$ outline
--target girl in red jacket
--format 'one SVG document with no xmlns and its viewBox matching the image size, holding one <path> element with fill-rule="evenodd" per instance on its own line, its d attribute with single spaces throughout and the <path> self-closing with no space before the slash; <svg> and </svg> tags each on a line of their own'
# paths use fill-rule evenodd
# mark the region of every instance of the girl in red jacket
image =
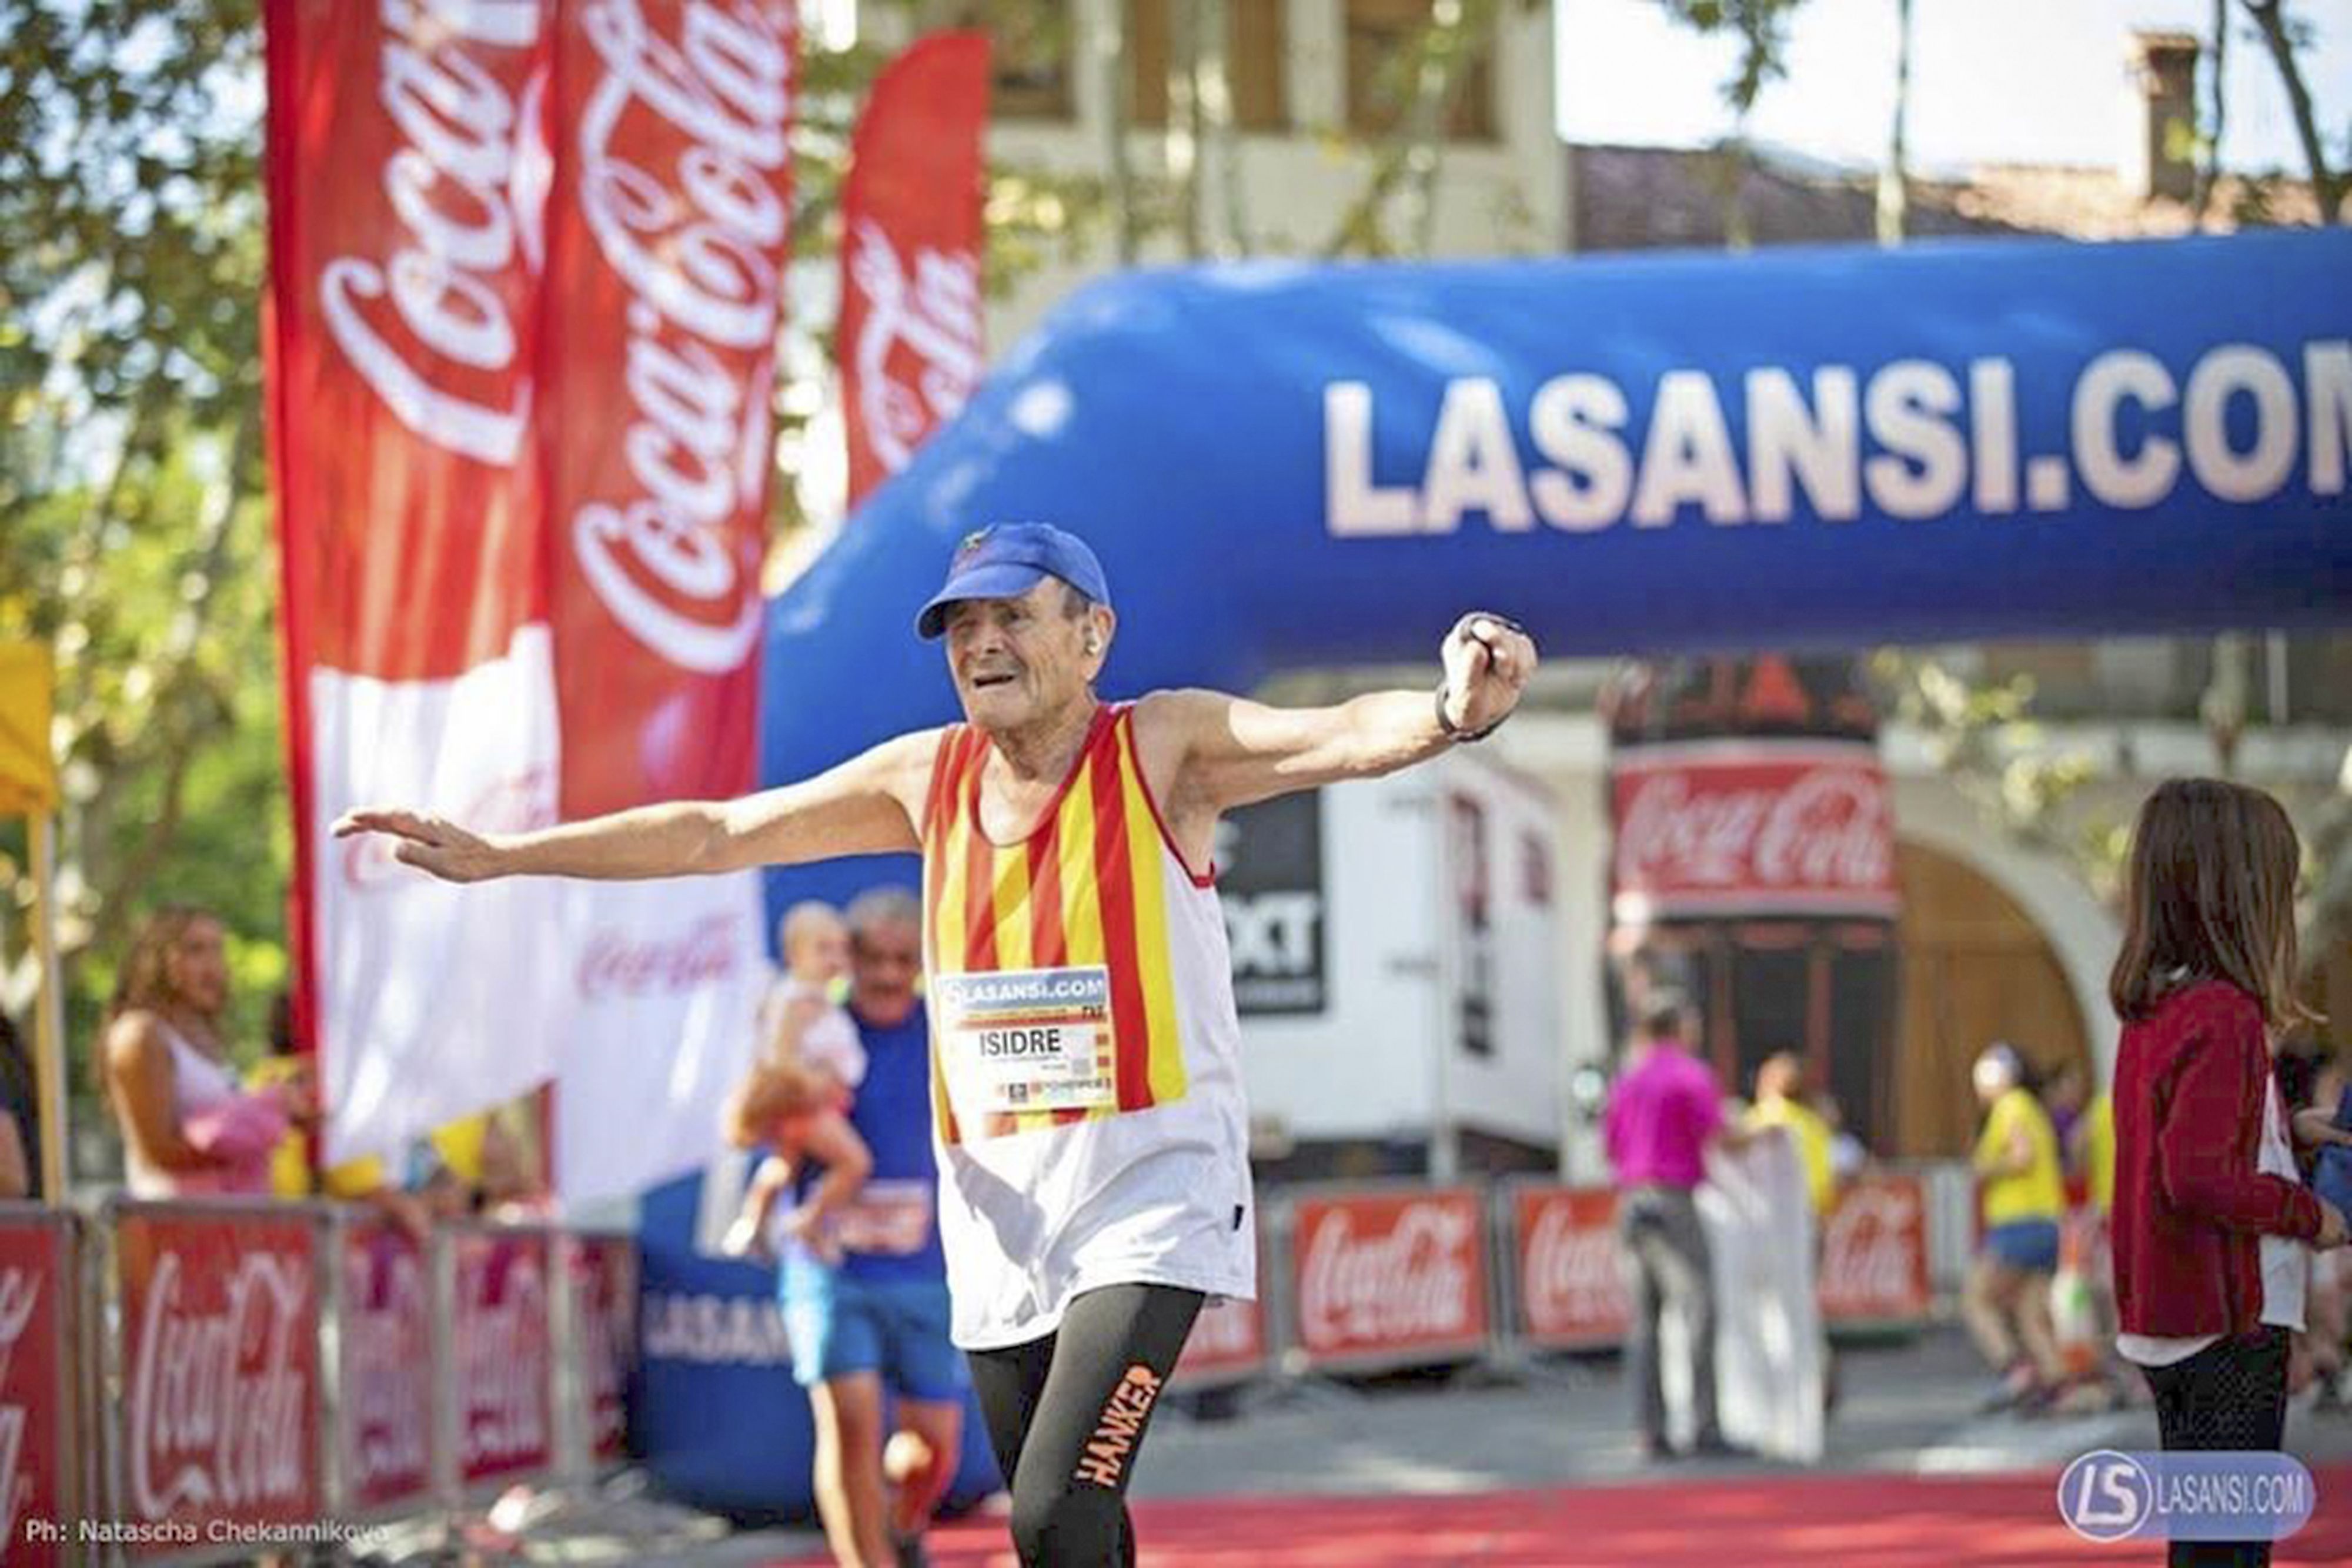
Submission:
<svg viewBox="0 0 2352 1568">
<path fill-rule="evenodd" d="M 2294 899 L 2300 850 L 2285 811 L 2267 794 L 2222 780 L 2168 780 L 2144 805 L 2134 831 L 2126 894 L 2128 923 L 2109 991 L 2123 1027 L 2114 1087 L 2116 1151 L 2113 1243 L 2121 1355 L 2141 1366 L 2154 1395 L 2165 1449 L 2278 1449 L 2284 1436 L 2288 1334 L 2303 1328 L 2310 1248 L 2345 1243 L 2346 1218 L 2300 1185 L 2271 1060 L 2277 1031 L 2306 1019 L 2291 990 L 2296 967 Z M 2267 1543 L 2174 1542 L 2170 1563 L 2268 1563 Z"/>
</svg>

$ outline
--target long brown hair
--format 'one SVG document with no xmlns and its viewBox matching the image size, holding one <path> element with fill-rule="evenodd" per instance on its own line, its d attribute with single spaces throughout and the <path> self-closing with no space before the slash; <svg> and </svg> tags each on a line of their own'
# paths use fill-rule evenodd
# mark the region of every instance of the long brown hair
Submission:
<svg viewBox="0 0 2352 1568">
<path fill-rule="evenodd" d="M 2294 895 L 2301 849 L 2293 825 L 2277 800 L 2260 790 L 2216 779 L 2168 779 L 2145 801 L 2134 828 L 2125 888 L 2127 926 L 2108 988 L 2115 1010 L 2125 1020 L 2145 1019 L 2173 987 L 2175 974 L 2224 980 L 2259 1000 L 2273 1030 L 2311 1017 L 2294 998 L 2297 960 Z"/>
<path fill-rule="evenodd" d="M 131 1009 L 159 1011 L 183 1003 L 170 975 L 170 957 L 194 926 L 205 921 L 220 925 L 220 918 L 208 910 L 190 905 L 165 905 L 156 910 L 142 924 L 120 970 L 105 1019 L 110 1024 Z"/>
</svg>

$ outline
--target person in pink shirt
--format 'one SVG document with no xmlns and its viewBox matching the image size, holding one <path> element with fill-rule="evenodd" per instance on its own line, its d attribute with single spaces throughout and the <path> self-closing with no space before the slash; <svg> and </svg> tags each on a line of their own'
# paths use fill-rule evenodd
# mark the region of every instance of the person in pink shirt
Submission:
<svg viewBox="0 0 2352 1568">
<path fill-rule="evenodd" d="M 1645 1456 L 1657 1460 L 1677 1456 L 1667 1435 L 1659 1352 L 1659 1324 L 1669 1304 L 1684 1316 L 1695 1419 L 1694 1454 L 1727 1457 L 1741 1452 L 1724 1437 L 1718 1423 L 1715 1355 L 1716 1308 L 1708 1248 L 1694 1196 L 1706 1175 L 1706 1154 L 1710 1145 L 1737 1146 L 1748 1137 L 1724 1114 L 1722 1090 L 1712 1068 L 1691 1051 L 1696 1018 L 1678 993 L 1654 990 L 1640 1011 L 1632 1053 L 1609 1094 L 1603 1119 L 1604 1144 L 1617 1188 L 1619 1233 L 1633 1309 L 1627 1372 L 1634 1390 L 1636 1421 Z"/>
<path fill-rule="evenodd" d="M 316 1125 L 317 1110 L 306 1092 L 289 1083 L 254 1093 L 244 1089 L 229 1062 L 221 1028 L 229 996 L 223 923 L 205 911 L 176 906 L 157 910 L 137 936 L 119 977 L 100 1049 L 100 1071 L 123 1136 L 128 1187 L 138 1197 L 269 1195 L 271 1157 L 291 1124 Z"/>
</svg>

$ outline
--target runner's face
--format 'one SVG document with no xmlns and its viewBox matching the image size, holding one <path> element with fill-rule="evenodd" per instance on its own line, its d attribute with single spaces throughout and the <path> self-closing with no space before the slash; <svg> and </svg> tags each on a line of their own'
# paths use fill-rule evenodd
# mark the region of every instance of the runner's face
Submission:
<svg viewBox="0 0 2352 1568">
<path fill-rule="evenodd" d="M 950 607 L 946 623 L 946 647 L 951 672 L 969 722 L 986 730 L 1001 731 L 1020 727 L 1058 711 L 1085 693 L 1096 662 L 1086 653 L 1089 618 L 1066 614 L 1066 589 L 1059 580 L 1048 577 L 1017 598 L 962 601 Z"/>
<path fill-rule="evenodd" d="M 887 1028 L 904 1019 L 914 1004 L 916 982 L 921 970 L 920 936 L 913 923 L 888 921 L 851 936 L 853 1003 L 869 1021 Z"/>
</svg>

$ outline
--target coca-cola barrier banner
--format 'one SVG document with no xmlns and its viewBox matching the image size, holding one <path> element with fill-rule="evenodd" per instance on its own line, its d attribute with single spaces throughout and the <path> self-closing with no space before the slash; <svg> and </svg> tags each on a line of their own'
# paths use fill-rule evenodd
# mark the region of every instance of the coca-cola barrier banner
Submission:
<svg viewBox="0 0 2352 1568">
<path fill-rule="evenodd" d="M 1638 925 L 1661 918 L 1744 914 L 1813 914 L 1894 917 L 1899 910 L 1891 797 L 1875 749 L 1866 742 L 1743 740 L 1621 747 L 1612 759 L 1613 824 L 1612 912 L 1619 925 Z"/>
<path fill-rule="evenodd" d="M 431 1440 L 436 1417 L 433 1368 L 433 1303 L 425 1244 L 398 1226 L 377 1220 L 352 1224 L 341 1231 L 341 1303 L 340 1428 L 347 1506 L 360 1512 L 387 1511 L 426 1496 L 434 1483 Z"/>
<path fill-rule="evenodd" d="M 327 829 L 353 804 L 406 803 L 477 828 L 514 829 L 667 798 L 732 796 L 751 786 L 774 336 L 780 308 L 798 41 L 793 0 L 479 0 L 463 6 L 268 0 L 272 448 L 284 563 L 289 763 L 298 812 L 298 1019 L 326 1059 L 329 1159 L 392 1152 L 435 1125 L 558 1075 L 556 1181 L 573 1198 L 632 1192 L 707 1155 L 715 1104 L 747 1054 L 762 940 L 754 877 L 587 889 L 533 880 L 465 890 L 436 885 L 392 862 L 380 840 L 336 846 Z"/>
<path fill-rule="evenodd" d="M 877 484 L 905 466 L 922 440 L 961 409 L 982 371 L 983 307 L 980 261 L 990 48 L 985 34 L 944 31 L 918 39 L 877 78 L 856 131 L 843 196 L 842 299 L 838 338 L 848 449 L 848 502 L 854 508 Z"/>
<path fill-rule="evenodd" d="M 546 1469 L 554 1460 L 554 1368 L 549 1293 L 551 1236 L 544 1231 L 458 1231 L 448 1236 L 455 1288 L 451 1322 L 450 1395 L 456 1408 L 458 1479 L 465 1487 Z"/>
<path fill-rule="evenodd" d="M 1624 1338 L 1631 1322 L 1629 1299 L 1624 1289 L 1615 1232 L 1615 1193 L 1608 1188 L 1517 1186 L 1511 1192 L 1509 1218 L 1518 1331 L 1523 1341 L 1549 1348 L 1580 1348 L 1613 1344 Z"/>
<path fill-rule="evenodd" d="M 22 1211 L 0 1214 L 0 1542 L 7 1542 L 6 1561 L 45 1566 L 66 1562 L 63 1543 L 40 1541 L 24 1533 L 26 1521 L 67 1521 L 78 1511 L 69 1505 L 76 1478 L 69 1472 L 76 1453 L 67 1434 L 71 1396 L 68 1376 L 79 1362 L 68 1342 L 70 1309 L 65 1304 L 76 1289 L 70 1239 L 61 1218 Z"/>
<path fill-rule="evenodd" d="M 315 1214 L 200 1211 L 125 1205 L 113 1211 L 120 1292 L 121 1445 L 116 1456 L 121 1519 L 140 1532 L 136 1556 L 165 1554 L 199 1541 L 208 1523 L 291 1524 L 320 1518 L 323 1511 L 318 1334 L 320 1222 Z"/>
<path fill-rule="evenodd" d="M 1630 1301 L 1622 1282 L 1616 1234 L 1616 1195 L 1610 1188 L 1525 1185 L 1512 1187 L 1508 1202 L 1516 1333 L 1523 1342 L 1546 1348 L 1599 1348 L 1621 1343 L 1630 1327 Z M 1843 1186 L 1823 1227 L 1817 1287 L 1822 1317 L 1832 1322 L 1916 1323 L 1927 1318 L 1932 1308 L 1924 1181 L 1913 1172 L 1867 1172 Z"/>
<path fill-rule="evenodd" d="M 1476 1188 L 1301 1192 L 1294 1203 L 1286 1282 L 1295 1306 L 1292 1345 L 1307 1367 L 1407 1363 L 1476 1354 L 1488 1342 L 1489 1319 L 1484 1195 Z"/>
<path fill-rule="evenodd" d="M 1217 1298 L 1199 1313 L 1171 1376 L 1171 1382 L 1191 1388 L 1213 1387 L 1247 1380 L 1271 1370 L 1271 1334 L 1264 1295 L 1255 1299 Z M 1270 1281 L 1275 1275 L 1266 1265 L 1268 1251 L 1263 1231 L 1258 1234 L 1259 1280 Z"/>
<path fill-rule="evenodd" d="M 1199 1388 L 1247 1380 L 1269 1370 L 1269 1360 L 1264 1306 L 1260 1301 L 1223 1298 L 1202 1308 L 1171 1375 L 1171 1384 L 1190 1388 Z"/>
<path fill-rule="evenodd" d="M 1916 1322 L 1927 1317 L 1934 1301 L 1930 1277 L 1927 1188 L 1923 1176 L 1905 1171 L 1867 1174 L 1845 1185 L 1824 1227 L 1818 1288 L 1823 1316 L 1832 1322 Z"/>
<path fill-rule="evenodd" d="M 637 1254 L 634 1239 L 617 1235 L 588 1235 L 572 1239 L 565 1248 L 572 1306 L 573 1345 L 586 1429 L 587 1458 L 609 1462 L 625 1458 L 627 1386 L 636 1358 Z"/>
</svg>

